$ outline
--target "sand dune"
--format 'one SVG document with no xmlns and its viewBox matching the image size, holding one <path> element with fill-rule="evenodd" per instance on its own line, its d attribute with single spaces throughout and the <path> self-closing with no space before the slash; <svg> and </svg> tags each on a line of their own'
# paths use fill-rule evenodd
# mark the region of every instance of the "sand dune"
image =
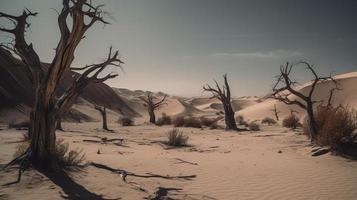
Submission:
<svg viewBox="0 0 357 200">
<path fill-rule="evenodd" d="M 277 108 L 281 113 L 280 114 L 281 117 L 287 116 L 290 112 L 291 108 L 298 111 L 297 115 L 303 116 L 305 112 L 300 108 L 296 106 L 288 106 L 283 103 L 277 101 L 272 99 L 267 99 L 262 102 L 252 106 L 246 108 L 237 112 L 236 115 L 242 115 L 249 119 L 255 120 L 256 119 L 261 119 L 265 117 L 272 117 L 274 113 L 270 110 L 274 108 L 274 104 L 276 104 Z M 357 80 L 357 72 L 348 73 L 335 76 L 336 81 L 339 83 L 339 87 L 343 90 L 339 91 L 336 91 L 332 102 L 334 106 L 343 105 L 348 106 L 352 108 L 357 108 L 357 94 L 356 90 Z M 331 81 L 317 84 L 313 99 L 317 101 L 322 100 L 326 102 L 328 100 L 330 88 L 334 86 Z M 310 88 L 310 83 L 306 83 L 300 87 L 299 91 L 303 92 L 305 95 Z M 290 95 L 292 100 L 296 99 L 295 95 Z"/>
</svg>

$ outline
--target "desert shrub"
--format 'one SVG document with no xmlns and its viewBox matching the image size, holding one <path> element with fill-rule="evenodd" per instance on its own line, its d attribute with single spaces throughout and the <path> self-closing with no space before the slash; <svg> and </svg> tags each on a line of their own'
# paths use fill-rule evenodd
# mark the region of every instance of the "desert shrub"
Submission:
<svg viewBox="0 0 357 200">
<path fill-rule="evenodd" d="M 29 127 L 30 126 L 30 122 L 29 121 L 15 122 L 17 121 L 12 121 L 8 124 L 8 128 L 23 129 L 25 129 Z"/>
<path fill-rule="evenodd" d="M 238 125 L 240 125 L 248 127 L 249 125 L 247 121 L 245 121 L 244 117 L 241 115 L 239 115 L 236 117 L 236 121 Z"/>
<path fill-rule="evenodd" d="M 185 121 L 184 127 L 200 128 L 202 128 L 201 122 L 198 118 L 192 117 L 186 117 L 184 121 Z"/>
<path fill-rule="evenodd" d="M 236 123 L 237 121 L 238 125 L 243 125 L 241 124 L 245 121 L 243 116 L 242 115 L 238 115 L 236 118 Z"/>
<path fill-rule="evenodd" d="M 202 117 L 200 118 L 201 124 L 201 125 L 209 127 L 213 124 L 217 122 L 217 119 L 213 118 Z"/>
<path fill-rule="evenodd" d="M 315 143 L 322 146 L 330 146 L 334 149 L 344 151 L 348 145 L 349 148 L 353 148 L 356 153 L 357 145 L 357 132 L 356 134 L 357 126 L 357 111 L 349 109 L 345 107 L 338 107 L 336 108 L 324 106 L 317 107 L 315 114 L 315 118 L 317 130 L 318 133 L 316 139 Z M 310 135 L 308 126 L 307 122 L 304 122 L 304 130 L 305 134 Z"/>
<path fill-rule="evenodd" d="M 249 126 L 249 130 L 254 131 L 260 131 L 260 125 L 259 124 L 255 122 L 251 122 L 250 124 L 249 122 L 248 128 Z"/>
<path fill-rule="evenodd" d="M 71 169 L 82 166 L 83 163 L 84 165 L 85 158 L 85 154 L 81 152 L 83 151 L 81 150 L 69 150 L 69 144 L 65 143 L 63 139 L 58 139 L 56 142 L 56 149 L 55 156 L 57 160 L 59 166 L 66 169 Z M 17 151 L 15 152 L 14 157 L 17 157 L 25 153 L 29 147 L 30 142 L 26 141 L 18 145 Z"/>
<path fill-rule="evenodd" d="M 296 115 L 292 114 L 288 116 L 289 117 L 284 118 L 282 123 L 283 127 L 292 128 L 290 129 L 295 129 L 300 126 L 301 126 L 299 118 Z"/>
<path fill-rule="evenodd" d="M 180 116 L 176 117 L 173 121 L 174 128 L 175 127 L 183 127 L 185 123 L 185 120 L 183 116 Z"/>
<path fill-rule="evenodd" d="M 133 126 L 134 124 L 134 122 L 132 118 L 126 117 L 122 117 L 124 118 L 121 118 L 117 121 L 123 126 Z"/>
<path fill-rule="evenodd" d="M 170 116 L 166 115 L 166 113 L 162 113 L 162 116 L 157 120 L 156 125 L 160 126 L 164 125 L 168 125 L 172 124 L 172 121 Z"/>
<path fill-rule="evenodd" d="M 190 116 L 186 117 L 181 116 L 174 118 L 173 123 L 174 127 L 189 127 L 198 128 L 202 128 L 201 122 L 200 119 Z"/>
<path fill-rule="evenodd" d="M 270 125 L 275 124 L 277 123 L 275 119 L 268 117 L 267 117 L 262 120 L 262 124 L 266 124 Z"/>
<path fill-rule="evenodd" d="M 168 137 L 168 145 L 178 147 L 182 146 L 186 146 L 188 141 L 189 137 L 184 135 L 183 132 L 178 129 L 174 128 L 175 129 L 170 130 L 167 135 Z"/>
</svg>

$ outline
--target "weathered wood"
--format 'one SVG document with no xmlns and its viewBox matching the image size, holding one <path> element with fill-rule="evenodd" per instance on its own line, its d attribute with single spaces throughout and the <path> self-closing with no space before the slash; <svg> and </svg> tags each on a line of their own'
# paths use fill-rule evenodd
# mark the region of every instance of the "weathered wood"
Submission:
<svg viewBox="0 0 357 200">
<path fill-rule="evenodd" d="M 318 83 L 329 80 L 334 82 L 336 89 L 338 85 L 331 75 L 326 77 L 321 77 L 317 74 L 312 65 L 306 62 L 300 62 L 296 64 L 301 64 L 306 66 L 306 69 L 312 73 L 314 77 L 312 81 L 311 87 L 306 96 L 305 95 L 293 87 L 298 83 L 291 80 L 291 73 L 292 69 L 297 65 L 292 63 L 287 62 L 285 65 L 280 65 L 280 75 L 277 76 L 277 80 L 273 88 L 273 93 L 270 97 L 280 101 L 288 105 L 296 105 L 305 110 L 306 110 L 308 118 L 308 123 L 311 141 L 312 142 L 314 141 L 318 133 L 318 132 L 314 115 L 314 104 L 318 102 L 312 99 L 315 90 Z M 293 101 L 288 97 L 292 94 L 298 98 Z"/>
<path fill-rule="evenodd" d="M 216 88 L 214 88 L 207 84 L 208 85 L 203 86 L 203 90 L 211 93 L 212 97 L 210 98 L 215 98 L 219 99 L 222 103 L 224 109 L 225 117 L 226 130 L 242 130 L 237 127 L 234 115 L 235 115 L 235 113 L 232 107 L 231 102 L 231 93 L 229 84 L 227 78 L 227 74 L 225 74 L 224 76 L 223 74 L 224 82 L 224 86 L 221 88 L 217 82 L 215 80 Z"/>
<path fill-rule="evenodd" d="M 33 48 L 32 43 L 28 44 L 25 39 L 25 34 L 26 30 L 30 25 L 27 21 L 28 17 L 37 15 L 37 13 L 32 12 L 27 9 L 19 16 L 15 16 L 0 12 L 0 18 L 6 18 L 16 26 L 12 29 L 0 27 L 0 31 L 8 33 L 14 36 L 14 41 L 13 48 L 9 47 L 13 52 L 17 54 L 26 65 L 31 73 L 31 77 L 35 90 L 35 99 L 30 116 L 30 122 L 29 135 L 31 139 L 30 150 L 31 159 L 32 164 L 39 168 L 53 170 L 57 168 L 57 161 L 55 156 L 56 124 L 60 116 L 73 105 L 74 101 L 86 86 L 91 82 L 101 82 L 117 76 L 117 74 L 109 74 L 100 78 L 99 76 L 107 66 L 119 66 L 123 63 L 118 57 L 118 50 L 113 54 L 111 48 L 107 59 L 102 63 L 90 65 L 80 68 L 75 68 L 83 71 L 83 73 L 77 76 L 72 85 L 58 98 L 56 96 L 59 84 L 62 80 L 66 71 L 70 70 L 76 48 L 84 36 L 87 30 L 97 21 L 108 24 L 102 17 L 101 5 L 96 7 L 86 0 L 76 0 L 78 1 L 63 0 L 63 7 L 58 17 L 58 24 L 60 31 L 61 37 L 57 46 L 55 55 L 51 63 L 48 71 L 43 70 L 39 57 Z M 67 28 L 69 23 L 72 27 L 71 29 Z"/>
<path fill-rule="evenodd" d="M 141 98 L 145 103 L 144 106 L 146 106 L 148 111 L 149 117 L 149 122 L 155 124 L 156 122 L 155 110 L 159 109 L 162 106 L 167 104 L 167 95 L 163 95 L 165 96 L 160 100 L 155 102 L 155 99 L 158 99 L 152 94 L 154 93 L 148 92 L 146 96 Z"/>
</svg>

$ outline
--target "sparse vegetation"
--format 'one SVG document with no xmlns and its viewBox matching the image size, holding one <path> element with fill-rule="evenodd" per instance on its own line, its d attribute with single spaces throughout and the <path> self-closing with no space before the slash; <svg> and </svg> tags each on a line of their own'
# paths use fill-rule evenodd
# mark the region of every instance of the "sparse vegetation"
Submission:
<svg viewBox="0 0 357 200">
<path fill-rule="evenodd" d="M 118 120 L 121 125 L 124 126 L 133 126 L 134 124 L 134 122 L 132 118 L 127 117 L 123 117 Z"/>
<path fill-rule="evenodd" d="M 167 113 L 162 113 L 162 116 L 156 121 L 156 125 L 160 126 L 167 125 L 171 125 L 172 123 L 172 121 L 171 117 L 166 114 Z"/>
<path fill-rule="evenodd" d="M 171 130 L 170 130 L 167 135 L 168 137 L 168 145 L 178 147 L 187 146 L 187 142 L 189 138 L 189 137 L 184 135 L 182 131 L 176 128 L 175 128 Z"/>
<path fill-rule="evenodd" d="M 202 126 L 206 126 L 209 127 L 213 124 L 217 122 L 217 119 L 216 118 L 212 118 L 202 117 L 200 118 L 201 124 Z"/>
<path fill-rule="evenodd" d="M 238 115 L 236 118 L 236 120 L 237 124 L 243 126 L 248 127 L 249 125 L 247 121 L 245 121 L 244 117 L 242 115 Z"/>
<path fill-rule="evenodd" d="M 283 119 L 283 124 L 282 122 L 283 127 L 292 128 L 290 129 L 295 129 L 300 126 L 301 126 L 300 121 L 299 123 L 300 119 L 296 116 L 297 115 L 291 114 L 289 116 Z"/>
<path fill-rule="evenodd" d="M 187 127 L 198 128 L 202 128 L 202 125 L 200 119 L 190 116 L 186 117 L 181 116 L 174 118 L 173 123 L 174 127 Z"/>
<path fill-rule="evenodd" d="M 59 139 L 56 141 L 54 159 L 56 159 L 59 167 L 61 167 L 65 169 L 71 169 L 75 168 L 80 167 L 84 164 L 85 158 L 85 154 L 81 152 L 83 151 L 81 150 L 69 150 L 69 144 L 65 142 L 64 141 L 63 139 Z M 18 145 L 17 149 L 14 155 L 15 158 L 18 157 L 23 154 L 28 150 L 30 144 L 28 140 Z"/>
<path fill-rule="evenodd" d="M 350 150 L 354 148 L 354 156 L 357 156 L 356 149 L 357 151 L 357 111 L 349 109 L 346 107 L 338 107 L 334 108 L 329 106 L 318 106 L 315 117 L 318 133 L 316 138 L 315 143 L 322 146 L 331 146 L 335 150 L 349 154 L 351 154 Z M 309 132 L 310 130 L 305 119 L 304 126 L 304 133 L 309 136 L 311 134 Z"/>
<path fill-rule="evenodd" d="M 248 127 L 250 131 L 260 131 L 261 129 L 260 130 L 260 125 L 256 122 L 252 122 L 250 123 L 249 123 Z"/>
<path fill-rule="evenodd" d="M 275 124 L 277 124 L 276 120 L 272 119 L 274 118 L 267 117 L 262 120 L 262 124 L 268 124 L 269 126 Z"/>
</svg>

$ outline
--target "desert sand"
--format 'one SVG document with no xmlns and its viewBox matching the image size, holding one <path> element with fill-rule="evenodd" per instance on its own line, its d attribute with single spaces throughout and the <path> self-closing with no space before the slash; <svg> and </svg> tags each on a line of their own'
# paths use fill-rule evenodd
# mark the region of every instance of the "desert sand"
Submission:
<svg viewBox="0 0 357 200">
<path fill-rule="evenodd" d="M 72 131 L 58 133 L 58 138 L 62 138 L 69 143 L 71 149 L 81 149 L 85 152 L 87 161 L 103 164 L 113 168 L 127 171 L 139 176 L 128 175 L 127 182 L 123 181 L 118 173 L 113 172 L 91 166 L 68 173 L 75 182 L 70 184 L 56 179 L 51 180 L 37 171 L 26 171 L 20 184 L 1 187 L 0 194 L 3 199 L 61 199 L 65 197 L 72 199 L 78 199 L 77 194 L 83 199 L 93 198 L 93 193 L 109 199 L 249 199 L 355 199 L 357 195 L 355 188 L 357 181 L 357 162 L 328 154 L 317 157 L 310 156 L 314 147 L 310 146 L 306 137 L 278 125 L 262 127 L 263 131 L 253 133 L 249 132 L 242 134 L 217 130 L 186 128 L 181 129 L 190 137 L 188 147 L 180 148 L 169 148 L 160 142 L 166 140 L 166 132 L 173 127 L 168 126 L 160 127 L 149 125 L 145 125 L 129 127 L 120 127 L 116 124 L 109 124 L 115 129 L 115 133 L 104 132 L 97 128 L 101 124 L 95 123 L 76 124 L 72 123 L 65 123 L 64 128 Z M 4 163 L 11 159 L 24 131 L 4 130 L 0 132 L 0 162 Z M 17 170 L 10 170 L 0 174 L 0 185 L 13 181 L 16 177 Z M 125 139 L 120 147 L 111 142 L 106 144 L 87 142 L 82 140 L 95 140 L 100 141 L 101 137 Z M 77 184 L 81 185 L 82 189 L 75 189 Z M 97 154 L 98 150 L 102 153 Z"/>
<path fill-rule="evenodd" d="M 108 112 L 109 127 L 115 132 L 109 132 L 101 130 L 100 115 L 86 102 L 75 105 L 74 108 L 93 118 L 93 122 L 78 123 L 68 122 L 63 123 L 65 131 L 57 133 L 57 137 L 69 143 L 70 149 L 82 150 L 89 165 L 74 171 L 69 171 L 69 177 L 52 177 L 33 170 L 25 171 L 20 183 L 8 186 L 4 185 L 16 180 L 17 169 L 9 169 L 0 173 L 0 198 L 5 199 L 137 199 L 357 199 L 357 163 L 349 159 L 337 156 L 330 153 L 315 157 L 311 155 L 320 147 L 312 146 L 306 136 L 302 135 L 302 130 L 295 131 L 282 127 L 280 123 L 270 126 L 261 124 L 261 132 L 244 132 L 226 131 L 222 129 L 212 130 L 208 128 L 181 128 L 185 135 L 189 136 L 188 147 L 172 148 L 165 145 L 168 131 L 172 129 L 172 125 L 159 127 L 147 123 L 146 109 L 138 99 L 144 92 L 140 91 L 133 92 L 120 89 L 119 94 L 129 106 L 134 108 L 142 116 L 135 119 L 135 126 L 123 127 L 115 121 L 121 116 L 112 110 Z M 188 115 L 197 116 L 217 117 L 217 112 L 223 109 L 217 100 L 202 97 L 188 99 L 170 96 L 168 103 L 157 112 L 158 117 L 162 112 L 172 116 Z M 234 98 L 233 105 L 237 110 L 236 115 L 242 115 L 251 121 L 259 120 L 267 116 L 272 116 L 272 108 L 275 103 L 283 116 L 289 113 L 289 107 L 270 99 L 253 97 Z M 6 124 L 2 124 L 0 135 L 0 163 L 6 163 L 11 159 L 18 146 L 22 142 L 24 130 L 8 129 Z M 342 104 L 357 108 L 357 95 L 352 92 L 357 82 L 357 73 L 351 73 L 336 76 L 342 89 L 334 98 L 334 105 Z M 314 99 L 325 99 L 328 91 L 329 83 L 325 83 L 318 86 Z M 120 175 L 123 169 L 128 175 L 125 182 Z M 103 142 L 102 138 L 123 140 L 110 142 Z M 306 90 L 309 84 L 302 85 L 300 90 Z M 164 94 L 156 94 L 160 97 Z"/>
</svg>

